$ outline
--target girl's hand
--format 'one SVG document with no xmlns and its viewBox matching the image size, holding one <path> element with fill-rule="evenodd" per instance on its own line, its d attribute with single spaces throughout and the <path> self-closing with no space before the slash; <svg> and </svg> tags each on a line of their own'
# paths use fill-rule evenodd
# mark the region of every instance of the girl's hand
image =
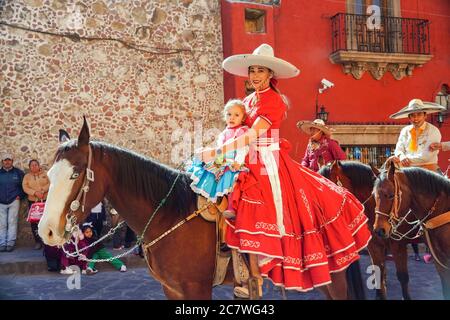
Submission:
<svg viewBox="0 0 450 320">
<path fill-rule="evenodd" d="M 232 165 L 232 167 L 233 171 L 237 171 L 241 169 L 241 164 L 237 163 L 239 162 L 234 162 Z"/>
</svg>

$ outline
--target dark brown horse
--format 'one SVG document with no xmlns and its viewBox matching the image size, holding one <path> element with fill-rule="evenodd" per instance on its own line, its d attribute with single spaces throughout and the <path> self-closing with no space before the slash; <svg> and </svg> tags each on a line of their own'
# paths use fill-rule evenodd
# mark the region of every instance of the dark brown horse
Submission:
<svg viewBox="0 0 450 320">
<path fill-rule="evenodd" d="M 376 211 L 375 231 L 386 238 L 399 233 L 398 225 L 407 224 L 411 230 L 420 228 L 424 231 L 426 240 L 434 259 L 435 265 L 441 280 L 444 298 L 450 300 L 450 181 L 446 178 L 428 170 L 417 168 L 409 168 L 397 169 L 392 162 L 387 162 L 385 171 L 379 175 L 375 183 L 374 190 L 376 201 Z M 401 231 L 402 235 L 410 231 Z"/>
<path fill-rule="evenodd" d="M 368 218 L 369 227 L 372 231 L 372 238 L 368 246 L 368 250 L 373 264 L 379 267 L 381 272 L 381 276 L 379 289 L 376 289 L 376 299 L 386 300 L 386 271 L 385 267 L 386 255 L 386 250 L 390 247 L 396 267 L 397 273 L 397 277 L 401 285 L 403 298 L 407 300 L 411 299 L 408 288 L 409 278 L 407 264 L 407 246 L 408 240 L 395 241 L 390 239 L 383 239 L 374 232 L 373 228 L 375 221 L 375 199 L 372 194 L 374 183 L 379 171 L 375 168 L 356 161 L 335 161 L 330 164 L 322 167 L 319 171 L 320 174 L 326 177 L 335 183 L 344 187 L 356 196 L 360 202 L 364 204 L 366 214 Z"/>
<path fill-rule="evenodd" d="M 91 141 L 87 124 L 85 120 L 77 140 L 70 140 L 66 131 L 60 130 L 60 145 L 56 153 L 54 163 L 48 174 L 51 182 L 44 214 L 39 224 L 39 234 L 47 245 L 61 245 L 65 243 L 74 224 L 83 222 L 90 210 L 105 197 L 138 235 L 144 233 L 144 252 L 151 275 L 162 284 L 165 295 L 170 299 L 211 299 L 216 249 L 216 225 L 199 217 L 192 219 L 176 229 L 167 236 L 154 243 L 161 235 L 172 229 L 197 209 L 197 195 L 190 190 L 191 181 L 188 175 L 126 150 L 101 142 Z M 346 298 L 347 286 L 345 271 L 331 274 L 333 283 L 323 288 L 325 293 L 334 298 Z M 159 206 L 159 211 L 152 215 Z"/>
</svg>

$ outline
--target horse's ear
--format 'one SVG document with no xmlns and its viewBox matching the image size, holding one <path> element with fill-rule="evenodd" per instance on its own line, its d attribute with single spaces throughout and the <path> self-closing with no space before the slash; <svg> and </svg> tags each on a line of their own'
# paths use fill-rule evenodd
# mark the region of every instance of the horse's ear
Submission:
<svg viewBox="0 0 450 320">
<path fill-rule="evenodd" d="M 89 129 L 86 118 L 87 117 L 83 116 L 83 125 L 80 132 L 78 139 L 78 146 L 88 145 L 89 143 L 90 136 Z"/>
<path fill-rule="evenodd" d="M 321 154 L 318 158 L 317 164 L 318 162 L 319 169 L 325 165 L 325 163 L 324 159 L 322 155 Z"/>
<path fill-rule="evenodd" d="M 396 168 L 394 163 L 393 162 L 389 162 L 387 170 L 388 173 L 387 176 L 389 180 L 394 181 L 395 170 Z"/>
<path fill-rule="evenodd" d="M 66 130 L 60 129 L 59 132 L 59 141 L 61 144 L 70 140 L 70 137 Z"/>
<path fill-rule="evenodd" d="M 371 162 L 370 164 L 369 164 L 374 175 L 377 177 L 379 176 L 380 172 Z"/>
<path fill-rule="evenodd" d="M 341 171 L 341 166 L 339 161 L 337 160 L 333 160 L 331 163 L 330 171 L 336 174 Z"/>
</svg>

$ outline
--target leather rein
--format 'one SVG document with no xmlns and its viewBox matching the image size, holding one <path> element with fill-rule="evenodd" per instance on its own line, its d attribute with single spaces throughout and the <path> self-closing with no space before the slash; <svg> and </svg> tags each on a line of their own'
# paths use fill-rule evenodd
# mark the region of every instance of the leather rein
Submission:
<svg viewBox="0 0 450 320">
<path fill-rule="evenodd" d="M 396 175 L 394 173 L 394 191 L 393 202 L 389 213 L 384 213 L 379 210 L 379 203 L 376 204 L 375 213 L 388 218 L 388 222 L 392 229 L 390 236 L 394 241 L 399 241 L 405 238 L 410 240 L 418 238 L 424 233 L 426 237 L 431 253 L 440 266 L 446 269 L 450 269 L 439 260 L 433 248 L 429 234 L 430 230 L 434 229 L 450 222 L 450 211 L 442 213 L 435 217 L 426 221 L 436 210 L 439 199 L 439 194 L 436 198 L 432 206 L 423 218 L 418 218 L 414 212 L 410 209 L 408 211 L 403 217 L 399 217 L 399 212 L 401 207 L 402 195 L 400 184 Z M 407 232 L 402 234 L 398 229 L 402 223 L 406 222 L 411 228 Z M 412 221 L 406 220 L 411 213 L 416 220 Z M 408 236 L 410 233 L 417 229 L 415 236 L 411 237 Z"/>
</svg>

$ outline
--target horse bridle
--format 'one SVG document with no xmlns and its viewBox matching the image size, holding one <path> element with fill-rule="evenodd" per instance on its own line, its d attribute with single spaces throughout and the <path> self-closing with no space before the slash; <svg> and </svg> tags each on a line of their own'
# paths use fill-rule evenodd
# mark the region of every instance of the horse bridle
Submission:
<svg viewBox="0 0 450 320">
<path fill-rule="evenodd" d="M 389 223 L 392 229 L 392 231 L 389 237 L 396 241 L 399 241 L 405 238 L 409 240 L 413 240 L 423 235 L 423 224 L 426 219 L 432 214 L 433 214 L 439 197 L 436 200 L 434 204 L 430 210 L 425 217 L 421 219 L 416 216 L 414 212 L 410 208 L 408 211 L 403 217 L 399 217 L 398 213 L 401 207 L 402 197 L 402 192 L 397 178 L 394 174 L 394 191 L 393 202 L 389 213 L 385 213 L 379 210 L 378 203 L 375 209 L 375 214 L 387 217 Z M 405 223 L 411 226 L 407 232 L 403 233 L 398 231 L 399 227 L 404 223 Z M 412 221 L 408 221 L 408 217 L 412 214 L 416 220 Z M 409 236 L 416 228 L 417 230 L 415 236 Z"/>
<path fill-rule="evenodd" d="M 421 219 L 416 216 L 414 212 L 410 209 L 404 217 L 400 218 L 398 217 L 398 213 L 401 206 L 401 195 L 402 193 L 398 182 L 398 178 L 394 174 L 394 201 L 391 207 L 389 214 L 379 211 L 376 207 L 375 213 L 384 216 L 388 218 L 388 221 L 393 231 L 390 236 L 393 240 L 399 241 L 405 238 L 411 240 L 420 237 L 424 232 L 427 239 L 428 245 L 432 254 L 439 265 L 446 269 L 450 269 L 446 265 L 439 260 L 433 248 L 429 234 L 426 221 L 436 210 L 439 198 L 439 194 L 434 203 L 430 209 L 425 216 Z M 405 221 L 408 225 L 412 225 L 411 229 L 407 232 L 403 234 L 397 231 L 399 226 Z M 416 219 L 415 221 L 409 222 L 407 218 L 410 213 L 412 213 Z M 419 229 L 414 237 L 408 237 L 409 233 L 410 233 L 417 228 Z M 394 225 L 394 220 L 399 223 L 395 224 Z M 436 219 L 434 218 L 429 221 Z"/>
<path fill-rule="evenodd" d="M 68 213 L 66 215 L 66 219 L 65 232 L 64 237 L 67 237 L 69 240 L 71 234 L 79 229 L 76 221 L 76 217 L 73 212 L 77 211 L 81 206 L 81 210 L 84 214 L 87 193 L 89 192 L 89 186 L 90 182 L 94 182 L 95 178 L 94 172 L 91 168 L 92 160 L 92 148 L 90 144 L 88 146 L 88 161 L 86 169 L 85 176 L 83 181 L 82 186 L 79 191 L 76 198 L 71 202 Z M 82 197 L 82 203 L 79 202 Z"/>
</svg>

